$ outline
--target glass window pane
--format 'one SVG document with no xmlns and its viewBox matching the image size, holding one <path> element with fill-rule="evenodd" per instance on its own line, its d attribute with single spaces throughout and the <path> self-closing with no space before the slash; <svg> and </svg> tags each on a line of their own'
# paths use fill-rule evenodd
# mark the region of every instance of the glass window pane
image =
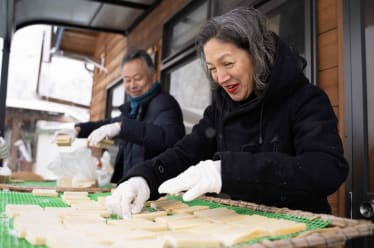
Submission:
<svg viewBox="0 0 374 248">
<path fill-rule="evenodd" d="M 305 55 L 305 10 L 304 1 L 296 0 L 289 0 L 284 3 L 274 8 L 269 11 L 259 8 L 267 14 L 270 29 L 277 34 L 287 43 L 291 46 L 297 49 L 297 50 L 301 55 Z M 281 3 L 282 1 L 277 2 L 273 1 L 272 3 L 277 4 Z"/>
<path fill-rule="evenodd" d="M 365 0 L 365 33 L 366 65 L 366 75 L 367 95 L 368 135 L 368 144 L 369 172 L 369 191 L 374 193 L 374 70 L 373 72 L 374 64 L 374 46 L 373 48 L 374 40 L 374 2 L 371 0 Z"/>
<path fill-rule="evenodd" d="M 170 31 L 170 35 L 164 35 L 169 45 L 165 52 L 165 57 L 166 57 L 180 51 L 182 49 L 190 42 L 193 41 L 202 26 L 206 21 L 208 17 L 208 2 L 206 1 L 195 9 L 191 11 L 187 14 L 180 17 L 171 23 L 172 27 Z M 169 33 L 168 28 L 163 32 Z"/>
<path fill-rule="evenodd" d="M 1 77 L 2 68 L 2 64 L 3 50 L 3 39 L 4 38 L 0 37 L 0 75 Z"/>
<path fill-rule="evenodd" d="M 124 103 L 125 93 L 125 91 L 122 84 L 119 84 L 113 88 L 112 95 L 112 107 L 118 107 Z"/>
<path fill-rule="evenodd" d="M 220 15 L 226 12 L 227 12 L 232 9 L 239 5 L 244 0 L 232 0 L 228 1 L 215 1 L 215 11 L 216 15 Z"/>
<path fill-rule="evenodd" d="M 189 133 L 193 125 L 199 121 L 203 114 L 204 109 L 210 104 L 211 100 L 211 89 L 209 80 L 208 80 L 204 71 L 202 68 L 201 62 L 199 58 L 194 58 L 194 59 L 180 67 L 176 69 L 170 73 L 170 94 L 174 96 L 179 103 L 181 107 L 183 112 L 183 116 L 186 128 L 187 133 Z"/>
</svg>

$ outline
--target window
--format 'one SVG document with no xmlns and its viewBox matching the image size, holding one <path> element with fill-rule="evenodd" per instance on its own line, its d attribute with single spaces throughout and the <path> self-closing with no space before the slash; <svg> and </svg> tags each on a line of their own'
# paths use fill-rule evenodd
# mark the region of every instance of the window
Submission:
<svg viewBox="0 0 374 248">
<path fill-rule="evenodd" d="M 209 14 L 209 6 L 208 1 L 192 1 L 190 5 L 186 6 L 183 10 L 177 13 L 166 23 L 165 22 L 163 33 L 164 33 L 163 44 L 163 57 L 162 55 L 163 62 L 173 57 L 187 48 L 193 46 L 194 38 L 198 33 L 203 24 L 207 21 Z"/>
<path fill-rule="evenodd" d="M 312 30 L 314 21 L 312 19 L 310 1 L 290 0 L 284 0 L 280 1 L 271 1 L 258 6 L 259 10 L 267 15 L 269 27 L 272 31 L 280 36 L 280 38 L 288 44 L 306 59 L 307 65 L 305 72 L 306 76 L 312 81 L 316 78 L 313 74 L 314 60 L 315 54 L 311 54 L 316 50 L 311 46 L 316 43 L 312 41 Z"/>
<path fill-rule="evenodd" d="M 4 38 L 0 37 L 0 75 L 1 77 L 2 68 L 2 64 L 3 50 L 3 39 Z"/>
<path fill-rule="evenodd" d="M 169 79 L 171 83 L 169 93 L 174 96 L 181 106 L 183 114 L 183 118 L 187 134 L 191 131 L 193 124 L 197 123 L 203 114 L 203 110 L 209 105 L 211 101 L 210 84 L 201 65 L 201 60 L 194 56 L 185 63 L 172 68 L 168 73 Z"/>
<path fill-rule="evenodd" d="M 118 79 L 114 84 L 110 85 L 107 89 L 107 97 L 106 118 L 109 118 L 119 116 L 120 114 L 119 106 L 123 104 L 125 100 L 125 92 L 124 88 L 122 84 L 122 79 Z"/>
</svg>

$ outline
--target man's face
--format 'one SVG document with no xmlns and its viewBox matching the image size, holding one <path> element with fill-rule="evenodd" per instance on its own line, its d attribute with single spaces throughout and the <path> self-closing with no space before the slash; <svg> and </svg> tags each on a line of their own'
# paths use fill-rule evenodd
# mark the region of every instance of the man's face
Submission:
<svg viewBox="0 0 374 248">
<path fill-rule="evenodd" d="M 147 92 L 151 87 L 155 79 L 155 75 L 146 65 L 145 61 L 139 58 L 130 61 L 124 64 L 122 71 L 123 81 L 125 90 L 130 97 L 135 97 L 140 96 Z"/>
</svg>

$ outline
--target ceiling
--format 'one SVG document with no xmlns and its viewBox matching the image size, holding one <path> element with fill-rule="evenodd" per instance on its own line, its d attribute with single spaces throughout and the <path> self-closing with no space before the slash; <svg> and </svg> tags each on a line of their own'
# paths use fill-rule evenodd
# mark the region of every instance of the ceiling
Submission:
<svg viewBox="0 0 374 248">
<path fill-rule="evenodd" d="M 97 31 L 105 31 L 126 34 L 132 30 L 149 12 L 159 4 L 163 0 L 0 0 L 0 37 L 7 37 L 10 32 L 31 24 L 51 24 L 59 26 L 89 29 Z"/>
</svg>

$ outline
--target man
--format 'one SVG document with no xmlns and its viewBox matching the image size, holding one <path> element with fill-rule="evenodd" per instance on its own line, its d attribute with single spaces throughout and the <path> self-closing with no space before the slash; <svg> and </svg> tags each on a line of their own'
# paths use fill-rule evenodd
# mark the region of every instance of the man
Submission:
<svg viewBox="0 0 374 248">
<path fill-rule="evenodd" d="M 121 65 L 121 69 L 125 91 L 129 97 L 129 101 L 119 107 L 121 114 L 119 117 L 93 122 L 79 123 L 75 125 L 74 129 L 69 134 L 73 137 L 84 138 L 88 137 L 88 141 L 91 145 L 95 145 L 105 138 L 112 138 L 117 137 L 119 140 L 119 149 L 115 164 L 114 173 L 111 180 L 115 184 L 125 175 L 127 171 L 135 165 L 143 162 L 159 154 L 167 148 L 171 146 L 184 136 L 185 132 L 182 114 L 180 107 L 175 99 L 168 94 L 162 91 L 159 84 L 156 80 L 155 68 L 151 58 L 144 50 L 134 50 L 126 54 L 123 59 Z"/>
</svg>

